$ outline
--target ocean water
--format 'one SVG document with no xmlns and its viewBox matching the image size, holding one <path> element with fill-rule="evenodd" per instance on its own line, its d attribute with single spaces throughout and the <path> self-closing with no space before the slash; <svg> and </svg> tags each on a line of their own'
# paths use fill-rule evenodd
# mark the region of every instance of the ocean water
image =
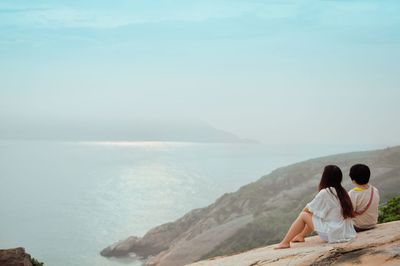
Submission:
<svg viewBox="0 0 400 266">
<path fill-rule="evenodd" d="M 235 191 L 241 186 L 256 180 L 276 168 L 313 157 L 328 154 L 335 151 L 327 149 L 322 152 L 310 149 L 292 149 L 272 148 L 256 143 L 217 144 L 171 142 L 60 142 L 31 141 L 0 141 L 0 248 L 8 248 L 22 246 L 36 258 L 49 266 L 105 265 L 142 265 L 133 258 L 113 259 L 101 257 L 99 251 L 114 242 L 132 235 L 142 236 L 146 231 L 159 224 L 176 220 L 191 209 L 207 206 L 224 193 Z"/>
</svg>

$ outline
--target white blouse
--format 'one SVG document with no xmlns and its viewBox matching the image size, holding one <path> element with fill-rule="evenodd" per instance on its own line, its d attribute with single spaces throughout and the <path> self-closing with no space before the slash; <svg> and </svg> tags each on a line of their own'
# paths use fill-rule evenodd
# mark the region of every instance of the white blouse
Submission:
<svg viewBox="0 0 400 266">
<path fill-rule="evenodd" d="M 355 238 L 356 235 L 351 218 L 344 219 L 340 202 L 337 196 L 335 188 L 331 187 L 330 190 L 328 188 L 322 189 L 306 207 L 313 214 L 312 219 L 314 229 L 322 239 L 329 242 L 329 243 L 349 241 Z"/>
</svg>

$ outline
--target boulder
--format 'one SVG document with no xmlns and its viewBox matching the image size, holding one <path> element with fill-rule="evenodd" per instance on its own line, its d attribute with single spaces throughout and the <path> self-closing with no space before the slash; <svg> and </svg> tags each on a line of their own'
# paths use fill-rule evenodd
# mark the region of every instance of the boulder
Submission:
<svg viewBox="0 0 400 266">
<path fill-rule="evenodd" d="M 20 247 L 16 248 L 10 249 L 1 249 L 0 252 L 0 265 L 3 266 L 32 266 L 31 257 L 30 255 L 25 252 L 24 248 Z"/>
</svg>

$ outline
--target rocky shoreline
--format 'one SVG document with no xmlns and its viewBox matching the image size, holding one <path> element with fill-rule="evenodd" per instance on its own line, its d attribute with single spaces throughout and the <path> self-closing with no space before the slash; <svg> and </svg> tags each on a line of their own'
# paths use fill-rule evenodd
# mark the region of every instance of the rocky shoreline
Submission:
<svg viewBox="0 0 400 266">
<path fill-rule="evenodd" d="M 309 160 L 278 169 L 254 182 L 243 187 L 233 193 L 225 194 L 207 207 L 193 210 L 174 222 L 167 223 L 153 228 L 142 237 L 131 236 L 102 250 L 100 254 L 107 257 L 114 256 L 125 256 L 133 253 L 145 259 L 148 266 L 178 266 L 213 257 L 238 253 L 278 242 L 285 232 L 297 214 L 316 193 L 316 189 L 323 167 L 328 164 L 336 164 L 342 168 L 344 175 L 344 183 L 350 189 L 350 179 L 346 177 L 351 165 L 362 162 L 369 165 L 372 170 L 371 183 L 380 190 L 382 203 L 398 194 L 400 190 L 400 146 L 380 150 L 349 153 L 330 156 Z"/>
</svg>

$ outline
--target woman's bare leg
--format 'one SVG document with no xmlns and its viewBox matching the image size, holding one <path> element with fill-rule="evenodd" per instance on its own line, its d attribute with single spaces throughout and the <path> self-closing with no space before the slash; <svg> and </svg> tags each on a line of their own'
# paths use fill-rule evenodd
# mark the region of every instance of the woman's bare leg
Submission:
<svg viewBox="0 0 400 266">
<path fill-rule="evenodd" d="M 291 242 L 305 242 L 305 237 L 309 234 L 313 232 L 314 231 L 310 229 L 307 224 L 306 224 L 302 232 L 293 238 Z"/>
<path fill-rule="evenodd" d="M 298 234 L 302 233 L 306 228 L 304 227 L 307 225 L 309 229 L 307 230 L 314 230 L 312 220 L 312 214 L 311 214 L 307 212 L 301 212 L 297 218 L 292 224 L 285 237 L 284 238 L 275 249 L 291 248 L 290 247 L 290 241 L 295 238 Z"/>
</svg>

